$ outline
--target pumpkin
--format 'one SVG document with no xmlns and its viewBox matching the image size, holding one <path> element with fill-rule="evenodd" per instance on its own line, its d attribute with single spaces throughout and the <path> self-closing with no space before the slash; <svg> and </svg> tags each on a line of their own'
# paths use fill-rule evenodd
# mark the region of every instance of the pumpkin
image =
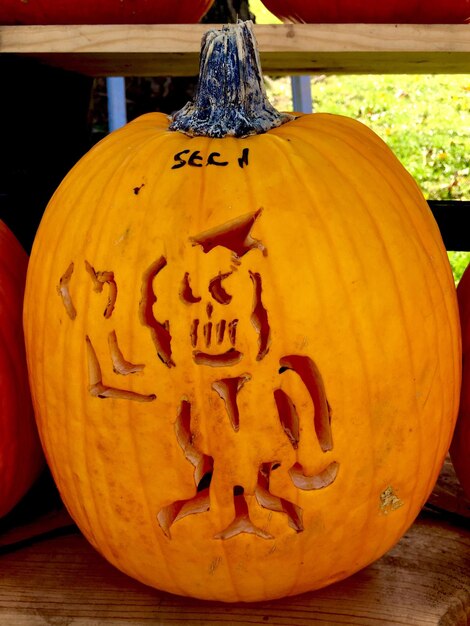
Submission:
<svg viewBox="0 0 470 626">
<path fill-rule="evenodd" d="M 12 232 L 4 222 L 0 221 L 0 458 L 0 518 L 11 511 L 33 484 L 44 464 L 44 460 L 34 418 L 28 380 L 22 323 L 22 308 L 28 256 Z"/>
<path fill-rule="evenodd" d="M 385 0 L 381 2 L 371 2 L 367 0 L 337 0 L 333 2 L 329 0 L 262 0 L 263 4 L 275 15 L 282 20 L 297 22 L 316 23 L 460 23 L 470 21 L 470 0 Z"/>
<path fill-rule="evenodd" d="M 115 23 L 119 24 L 158 23 L 189 23 L 198 22 L 202 16 L 206 13 L 212 4 L 213 0 L 144 0 L 66 0 L 7 0 L 3 0 L 0 4 L 0 24 L 11 25 L 74 24 L 107 24 Z"/>
<path fill-rule="evenodd" d="M 467 496 L 470 497 L 470 379 L 470 366 L 468 361 L 470 353 L 470 265 L 464 272 L 458 284 L 457 291 L 461 322 L 462 338 L 463 364 L 461 393 L 459 414 L 455 431 L 450 450 L 452 462 L 459 480 Z"/>
<path fill-rule="evenodd" d="M 207 32 L 202 44 L 201 75 L 196 98 L 170 119 L 161 113 L 147 113 L 102 140 L 73 167 L 50 200 L 34 241 L 27 281 L 24 318 L 30 376 L 39 427 L 53 475 L 69 511 L 89 541 L 115 566 L 143 583 L 177 594 L 224 601 L 254 601 L 296 594 L 340 580 L 378 558 L 398 540 L 414 520 L 432 488 L 449 447 L 457 413 L 461 360 L 457 300 L 451 271 L 437 225 L 417 185 L 389 149 L 370 129 L 352 119 L 328 114 L 281 114 L 267 102 L 251 22 Z"/>
</svg>

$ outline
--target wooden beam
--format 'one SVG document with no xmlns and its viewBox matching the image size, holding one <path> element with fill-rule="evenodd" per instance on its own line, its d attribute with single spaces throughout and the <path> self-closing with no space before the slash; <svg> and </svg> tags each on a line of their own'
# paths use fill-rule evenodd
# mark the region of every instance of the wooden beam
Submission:
<svg viewBox="0 0 470 626">
<path fill-rule="evenodd" d="M 470 25 L 350 24 L 275 24 L 255 26 L 264 73 L 282 75 L 317 73 L 467 73 L 470 68 Z M 0 54 L 28 55 L 49 64 L 92 76 L 188 76 L 197 74 L 200 43 L 203 33 L 214 25 L 201 24 L 181 25 L 99 25 L 45 26 L 0 26 Z"/>
</svg>

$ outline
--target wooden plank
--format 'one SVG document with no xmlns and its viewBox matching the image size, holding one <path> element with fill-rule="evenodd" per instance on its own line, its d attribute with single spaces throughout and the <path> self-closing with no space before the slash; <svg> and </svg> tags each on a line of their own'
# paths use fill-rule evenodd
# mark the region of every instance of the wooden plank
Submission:
<svg viewBox="0 0 470 626">
<path fill-rule="evenodd" d="M 354 24 L 274 24 L 255 26 L 264 73 L 276 75 L 322 73 L 467 73 L 470 66 L 470 25 Z M 214 25 L 200 24 L 182 25 L 83 25 L 61 26 L 0 26 L 0 54 L 16 54 L 32 56 L 46 63 L 93 76 L 126 76 L 193 75 L 197 73 L 200 42 L 203 33 Z"/>
<path fill-rule="evenodd" d="M 143 626 L 147 624 L 194 626 L 249 624 L 265 624 L 280 626 L 304 626 L 322 624 L 344 624 L 360 626 L 372 626 L 378 623 L 408 626 L 454 625 L 465 626 L 470 612 L 470 531 L 437 522 L 434 516 L 427 515 L 417 521 L 396 547 L 375 563 L 348 579 L 319 591 L 281 600 L 248 604 L 221 604 L 182 598 L 148 588 L 127 577 L 102 559 L 79 534 L 45 541 L 0 558 L 0 623 L 12 626 L 42 626 L 46 623 L 73 626 L 96 626 L 105 624 Z"/>
</svg>

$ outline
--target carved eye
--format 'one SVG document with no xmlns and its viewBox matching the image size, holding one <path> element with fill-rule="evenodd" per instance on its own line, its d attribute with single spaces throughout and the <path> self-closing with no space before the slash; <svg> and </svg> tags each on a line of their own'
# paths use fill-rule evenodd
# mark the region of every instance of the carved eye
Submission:
<svg viewBox="0 0 470 626">
<path fill-rule="evenodd" d="M 219 273 L 218 275 L 210 280 L 209 287 L 209 291 L 214 300 L 219 303 L 225 305 L 229 304 L 232 300 L 232 296 L 226 292 L 221 283 L 226 278 L 231 275 L 232 271 L 224 274 Z"/>
<path fill-rule="evenodd" d="M 189 274 L 190 273 L 186 272 L 183 278 L 180 289 L 179 295 L 183 302 L 187 304 L 193 304 L 201 301 L 201 297 L 195 296 L 193 293 L 189 280 Z"/>
</svg>

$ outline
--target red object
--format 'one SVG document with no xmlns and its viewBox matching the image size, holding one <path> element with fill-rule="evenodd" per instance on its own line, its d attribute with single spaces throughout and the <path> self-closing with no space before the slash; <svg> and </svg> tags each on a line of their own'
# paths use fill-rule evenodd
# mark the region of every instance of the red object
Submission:
<svg viewBox="0 0 470 626">
<path fill-rule="evenodd" d="M 22 311 L 25 281 L 28 257 L 11 231 L 0 220 L 0 518 L 9 512 L 33 484 L 43 466 L 44 462 L 33 413 L 27 373 L 22 322 Z"/>
<path fill-rule="evenodd" d="M 466 495 L 470 498 L 470 361 L 470 265 L 465 271 L 459 283 L 457 290 L 462 333 L 462 350 L 463 358 L 462 381 L 459 415 L 450 451 L 453 464 L 457 475 Z"/>
<path fill-rule="evenodd" d="M 287 21 L 313 23 L 462 23 L 470 21 L 470 0 L 383 0 L 379 1 L 363 0 L 262 0 L 265 6 L 275 15 L 279 18 Z"/>
<path fill-rule="evenodd" d="M 211 6 L 214 0 L 0 0 L 0 24 L 7 25 L 81 24 L 112 24 L 191 23 L 198 22 Z"/>
</svg>

